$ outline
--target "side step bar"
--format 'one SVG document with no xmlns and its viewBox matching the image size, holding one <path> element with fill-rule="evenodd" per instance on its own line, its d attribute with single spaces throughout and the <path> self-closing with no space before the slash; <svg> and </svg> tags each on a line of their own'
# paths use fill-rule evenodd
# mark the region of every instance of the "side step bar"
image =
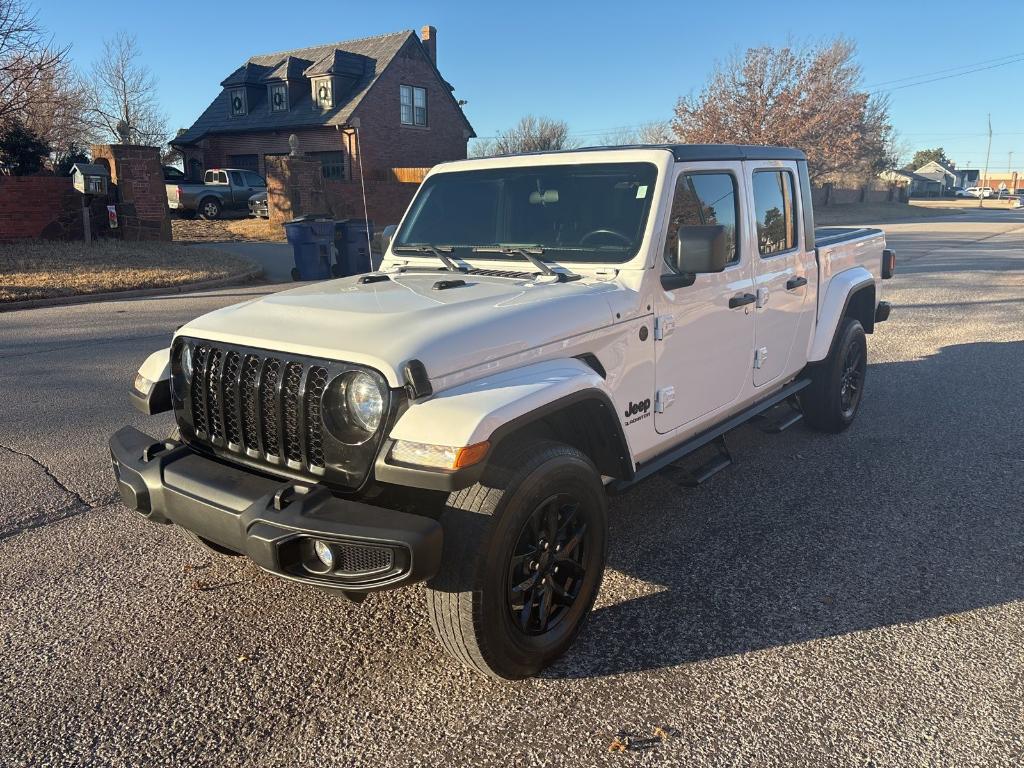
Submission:
<svg viewBox="0 0 1024 768">
<path fill-rule="evenodd" d="M 777 407 L 787 409 L 773 421 L 769 421 L 769 411 L 762 414 L 756 418 L 763 419 L 766 423 L 760 427 L 764 433 L 775 434 L 782 432 L 801 421 L 803 418 L 803 413 L 802 408 L 796 396 L 791 396 Z"/>
<path fill-rule="evenodd" d="M 768 398 L 755 404 L 724 421 L 692 437 L 662 454 L 637 465 L 634 476 L 627 480 L 615 480 L 606 487 L 609 493 L 618 494 L 721 437 L 730 431 L 772 408 L 800 392 L 810 384 L 810 379 L 799 379 L 784 387 Z"/>
<path fill-rule="evenodd" d="M 725 436 L 721 435 L 708 445 L 715 447 L 715 454 L 703 463 L 693 468 L 689 468 L 682 464 L 683 458 L 669 465 L 666 470 L 678 470 L 670 475 L 671 479 L 678 484 L 685 487 L 695 488 L 701 485 L 715 475 L 732 465 L 733 461 L 725 441 Z"/>
</svg>

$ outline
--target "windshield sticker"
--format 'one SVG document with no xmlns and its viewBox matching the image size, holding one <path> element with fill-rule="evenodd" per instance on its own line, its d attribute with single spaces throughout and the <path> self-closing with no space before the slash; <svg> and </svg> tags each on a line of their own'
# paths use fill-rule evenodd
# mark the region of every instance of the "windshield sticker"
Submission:
<svg viewBox="0 0 1024 768">
<path fill-rule="evenodd" d="M 637 189 L 636 195 L 636 199 L 644 199 L 646 196 L 648 187 L 645 185 L 640 185 Z"/>
</svg>

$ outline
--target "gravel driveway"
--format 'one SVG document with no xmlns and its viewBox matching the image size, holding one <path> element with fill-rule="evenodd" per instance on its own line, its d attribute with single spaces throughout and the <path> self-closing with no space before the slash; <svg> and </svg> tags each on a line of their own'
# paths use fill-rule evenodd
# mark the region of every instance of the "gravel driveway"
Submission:
<svg viewBox="0 0 1024 768">
<path fill-rule="evenodd" d="M 540 679 L 501 685 L 451 665 L 435 644 L 417 588 L 375 595 L 360 607 L 267 576 L 242 560 L 206 556 L 173 530 L 145 523 L 115 503 L 105 443 L 125 422 L 158 433 L 170 427 L 169 418 L 145 419 L 130 409 L 125 392 L 137 364 L 193 315 L 267 291 L 265 287 L 0 314 L 0 766 L 306 765 L 732 765 L 1017 766 L 1024 762 L 1024 412 L 1024 213 L 988 211 L 888 228 L 900 258 L 898 277 L 885 286 L 894 314 L 869 341 L 868 393 L 858 422 L 841 437 L 818 435 L 800 426 L 773 437 L 747 426 L 729 436 L 737 465 L 698 490 L 684 490 L 663 473 L 611 503 L 610 567 L 595 614 L 571 652 Z M 608 751 L 618 733 L 625 753 Z"/>
</svg>

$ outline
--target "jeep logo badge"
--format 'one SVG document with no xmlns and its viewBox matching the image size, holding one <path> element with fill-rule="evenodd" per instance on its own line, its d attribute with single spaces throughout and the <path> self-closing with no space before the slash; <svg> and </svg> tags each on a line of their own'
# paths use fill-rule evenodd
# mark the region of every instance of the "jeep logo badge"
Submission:
<svg viewBox="0 0 1024 768">
<path fill-rule="evenodd" d="M 624 414 L 627 418 L 649 410 L 652 401 L 649 398 L 637 403 L 630 402 Z"/>
</svg>

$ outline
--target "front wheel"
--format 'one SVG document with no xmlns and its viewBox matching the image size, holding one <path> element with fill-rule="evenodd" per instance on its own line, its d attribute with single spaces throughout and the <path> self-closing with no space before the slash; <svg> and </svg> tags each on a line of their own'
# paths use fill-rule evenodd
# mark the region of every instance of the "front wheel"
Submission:
<svg viewBox="0 0 1024 768">
<path fill-rule="evenodd" d="M 477 671 L 495 678 L 520 679 L 537 673 L 567 651 L 588 617 L 602 581 L 607 543 L 607 500 L 598 470 L 587 456 L 567 445 L 545 441 L 530 443 L 508 453 L 489 468 L 479 483 L 451 495 L 440 520 L 444 530 L 444 555 L 441 570 L 427 585 L 426 600 L 431 623 L 446 653 Z"/>
<path fill-rule="evenodd" d="M 853 422 L 861 404 L 866 376 L 867 352 L 865 332 L 860 322 L 852 318 L 844 318 L 836 340 L 828 358 L 811 368 L 811 383 L 800 395 L 805 419 L 810 426 L 821 431 L 836 433 L 843 431 Z"/>
</svg>

